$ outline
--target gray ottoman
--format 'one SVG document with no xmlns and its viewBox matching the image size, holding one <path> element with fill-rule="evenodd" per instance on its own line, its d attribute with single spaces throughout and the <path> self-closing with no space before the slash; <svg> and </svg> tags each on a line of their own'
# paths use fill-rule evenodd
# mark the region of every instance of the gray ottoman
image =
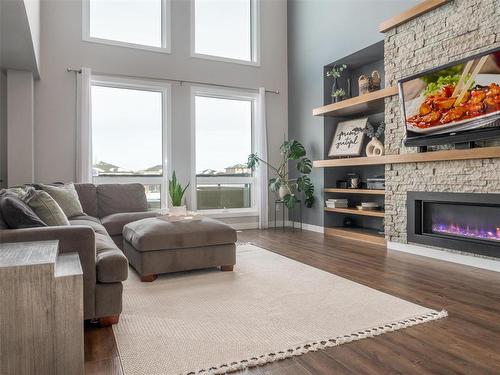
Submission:
<svg viewBox="0 0 500 375">
<path fill-rule="evenodd" d="M 236 262 L 235 245 L 237 238 L 236 231 L 230 226 L 213 219 L 205 218 L 198 220 L 186 220 L 171 222 L 156 217 L 139 220 L 125 225 L 123 229 L 123 250 L 133 268 L 139 273 L 142 281 L 153 281 L 158 274 L 213 267 L 220 267 L 224 271 L 232 271 Z"/>
</svg>

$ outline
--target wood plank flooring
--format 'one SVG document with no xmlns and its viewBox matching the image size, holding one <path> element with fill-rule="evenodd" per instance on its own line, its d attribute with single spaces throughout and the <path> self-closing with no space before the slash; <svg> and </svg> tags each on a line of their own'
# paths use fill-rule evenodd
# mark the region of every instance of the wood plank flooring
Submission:
<svg viewBox="0 0 500 375">
<path fill-rule="evenodd" d="M 252 242 L 261 247 L 376 289 L 424 306 L 439 310 L 445 308 L 450 313 L 448 318 L 371 338 L 365 339 L 256 368 L 248 369 L 239 373 L 256 375 L 345 374 L 500 374 L 500 273 L 493 272 L 399 252 L 387 250 L 380 246 L 329 238 L 317 233 L 302 231 L 249 230 L 239 233 L 239 241 Z M 94 375 L 123 374 L 111 328 L 95 328 L 88 325 L 85 332 L 85 374 Z"/>
</svg>

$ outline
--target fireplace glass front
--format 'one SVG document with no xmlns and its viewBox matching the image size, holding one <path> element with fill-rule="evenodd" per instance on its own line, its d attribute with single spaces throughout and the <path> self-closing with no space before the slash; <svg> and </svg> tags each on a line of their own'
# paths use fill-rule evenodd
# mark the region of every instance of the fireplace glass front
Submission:
<svg viewBox="0 0 500 375">
<path fill-rule="evenodd" d="M 500 243 L 500 212 L 499 207 L 493 206 L 485 206 L 447 203 L 423 202 L 423 232 L 425 233 L 446 236 L 462 237 L 466 239 L 492 241 Z"/>
</svg>

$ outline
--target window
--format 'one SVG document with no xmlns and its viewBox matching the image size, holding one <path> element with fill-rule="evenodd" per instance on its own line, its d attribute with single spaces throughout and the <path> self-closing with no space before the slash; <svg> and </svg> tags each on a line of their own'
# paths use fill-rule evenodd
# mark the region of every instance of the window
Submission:
<svg viewBox="0 0 500 375">
<path fill-rule="evenodd" d="M 94 183 L 127 183 L 136 182 L 144 184 L 149 205 L 151 209 L 157 209 L 166 206 L 166 183 L 167 144 L 168 135 L 167 120 L 168 87 L 132 80 L 115 80 L 102 77 L 95 77 L 92 81 L 91 95 L 92 99 L 92 145 L 93 177 Z"/>
<path fill-rule="evenodd" d="M 251 64 L 259 65 L 258 42 L 258 0 L 192 0 L 192 56 Z"/>
<path fill-rule="evenodd" d="M 255 211 L 254 177 L 251 170 L 246 167 L 247 156 L 253 151 L 253 130 L 255 98 L 252 94 L 230 92 L 217 90 L 199 90 L 193 89 L 195 153 L 193 158 L 195 165 L 193 169 L 196 173 L 192 180 L 196 182 L 192 196 L 194 200 L 193 206 L 200 210 L 241 211 Z"/>
<path fill-rule="evenodd" d="M 170 0 L 83 0 L 83 12 L 84 40 L 160 51 L 165 52 L 170 52 Z"/>
</svg>

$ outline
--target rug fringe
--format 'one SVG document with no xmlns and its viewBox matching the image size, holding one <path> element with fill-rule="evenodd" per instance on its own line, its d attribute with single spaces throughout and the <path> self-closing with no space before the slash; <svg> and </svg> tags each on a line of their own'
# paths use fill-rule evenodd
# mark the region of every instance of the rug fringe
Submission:
<svg viewBox="0 0 500 375">
<path fill-rule="evenodd" d="M 295 356 L 299 356 L 309 352 L 313 352 L 355 341 L 380 335 L 384 333 L 391 332 L 416 325 L 443 318 L 448 316 L 447 311 L 443 309 L 439 312 L 434 312 L 416 317 L 392 323 L 355 333 L 317 342 L 313 342 L 283 351 L 262 355 L 258 357 L 254 357 L 240 361 L 222 364 L 205 369 L 201 369 L 185 373 L 185 375 L 214 375 L 223 374 L 251 367 L 260 366 Z"/>
</svg>

